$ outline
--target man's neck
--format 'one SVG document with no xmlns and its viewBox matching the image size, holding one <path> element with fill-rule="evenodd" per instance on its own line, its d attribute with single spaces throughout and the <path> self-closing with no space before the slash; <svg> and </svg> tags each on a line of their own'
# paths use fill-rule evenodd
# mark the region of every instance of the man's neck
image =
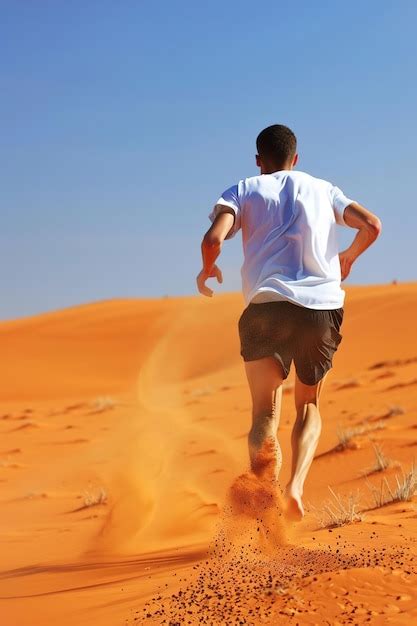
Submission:
<svg viewBox="0 0 417 626">
<path fill-rule="evenodd" d="M 261 170 L 261 174 L 271 174 L 275 172 L 288 170 L 292 170 L 293 168 L 292 164 L 290 163 L 284 163 L 286 164 L 277 166 L 273 164 L 270 164 L 264 168 L 262 166 Z"/>
</svg>

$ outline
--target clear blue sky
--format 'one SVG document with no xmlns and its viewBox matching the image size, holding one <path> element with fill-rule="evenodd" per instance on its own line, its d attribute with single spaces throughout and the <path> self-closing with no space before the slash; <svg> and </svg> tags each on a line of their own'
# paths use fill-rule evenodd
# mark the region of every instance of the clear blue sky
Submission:
<svg viewBox="0 0 417 626">
<path fill-rule="evenodd" d="M 141 1 L 39 0 L 35 2 L 10 0 L 0 3 L 1 120 L 0 167 L 1 319 L 10 318 L 104 298 L 153 296 L 195 293 L 194 279 L 200 268 L 200 238 L 209 223 L 206 215 L 221 192 L 241 178 L 259 173 L 254 162 L 256 134 L 270 123 L 285 123 L 298 134 L 300 159 L 298 168 L 329 180 L 382 217 L 384 233 L 373 249 L 356 264 L 350 283 L 374 283 L 416 279 L 416 249 L 417 213 L 415 204 L 417 112 L 417 3 L 413 0 L 298 1 L 293 3 L 214 0 L 207 2 L 176 1 L 150 2 Z M 238 238 L 225 245 L 220 264 L 224 268 L 226 290 L 240 289 L 241 242 Z M 353 231 L 341 230 L 342 245 Z"/>
</svg>

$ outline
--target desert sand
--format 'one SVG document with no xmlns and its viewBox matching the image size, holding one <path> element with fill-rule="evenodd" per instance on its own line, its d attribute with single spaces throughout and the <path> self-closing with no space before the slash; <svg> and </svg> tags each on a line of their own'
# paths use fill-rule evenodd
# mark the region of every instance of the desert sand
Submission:
<svg viewBox="0 0 417 626">
<path fill-rule="evenodd" d="M 280 498 L 269 496 L 247 471 L 247 433 L 250 422 L 250 401 L 239 352 L 236 324 L 244 303 L 239 294 L 217 295 L 211 300 L 200 297 L 105 301 L 1 324 L 0 453 L 0 626 L 176 624 L 417 624 L 416 564 L 417 504 L 413 499 L 384 503 L 412 466 L 417 447 L 417 283 L 347 288 L 343 340 L 326 383 L 321 406 L 325 426 L 305 491 L 306 518 L 297 525 L 284 520 Z M 283 450 L 282 486 L 288 480 L 291 424 L 294 416 L 292 403 L 293 371 L 285 384 L 279 435 Z M 338 527 L 325 515 L 327 502 L 335 500 L 328 487 L 348 506 L 348 497 L 354 498 L 360 519 Z M 387 468 L 376 471 L 376 450 L 383 453 Z"/>
</svg>

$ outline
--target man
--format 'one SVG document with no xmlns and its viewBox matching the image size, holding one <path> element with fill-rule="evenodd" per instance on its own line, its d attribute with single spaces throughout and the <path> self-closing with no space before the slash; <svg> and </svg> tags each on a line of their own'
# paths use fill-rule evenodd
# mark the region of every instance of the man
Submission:
<svg viewBox="0 0 417 626">
<path fill-rule="evenodd" d="M 212 225 L 205 235 L 202 244 L 203 268 L 197 278 L 199 292 L 209 297 L 214 294 L 206 285 L 207 278 L 214 277 L 222 283 L 222 274 L 216 263 L 224 240 L 230 238 L 242 229 L 244 260 L 242 271 L 243 290 L 247 306 L 239 321 L 241 348 L 252 399 L 252 426 L 248 436 L 249 450 L 252 470 L 259 474 L 267 450 L 273 450 L 273 480 L 277 480 L 282 461 L 277 433 L 281 404 L 282 383 L 288 375 L 293 360 L 296 370 L 295 393 L 296 418 L 292 433 L 292 464 L 291 477 L 286 489 L 289 517 L 300 520 L 304 514 L 302 499 L 304 483 L 313 459 L 320 435 L 322 422 L 319 410 L 319 399 L 325 377 L 332 365 L 332 358 L 341 340 L 340 329 L 343 317 L 344 292 L 340 283 L 349 275 L 353 263 L 380 236 L 381 224 L 377 217 L 358 203 L 346 197 L 339 188 L 326 181 L 293 169 L 298 161 L 296 136 L 287 126 L 273 124 L 258 135 L 256 162 L 261 175 L 242 180 L 224 192 L 209 215 Z M 348 249 L 339 253 L 336 229 L 337 223 L 358 230 Z"/>
</svg>

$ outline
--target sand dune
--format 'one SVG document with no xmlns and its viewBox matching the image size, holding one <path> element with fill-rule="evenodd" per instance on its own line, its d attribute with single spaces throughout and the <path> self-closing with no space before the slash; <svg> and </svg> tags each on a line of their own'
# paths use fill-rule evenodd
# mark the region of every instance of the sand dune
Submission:
<svg viewBox="0 0 417 626">
<path fill-rule="evenodd" d="M 243 305 L 240 295 L 149 300 L 119 300 L 92 304 L 20 320 L 1 323 L 0 454 L 1 539 L 0 554 L 0 626 L 67 624 L 107 626 L 141 623 L 236 623 L 343 624 L 409 624 L 417 620 L 415 564 L 417 532 L 416 503 L 412 500 L 375 507 L 372 490 L 395 489 L 396 477 L 411 468 L 417 444 L 417 329 L 415 323 L 417 283 L 348 288 L 342 343 L 326 385 L 322 405 L 325 427 L 306 487 L 307 517 L 297 526 L 280 519 L 281 501 L 269 499 L 263 515 L 256 513 L 265 494 L 247 473 L 246 435 L 249 425 L 250 400 L 240 359 L 236 324 Z M 338 528 L 321 528 L 318 519 L 324 503 L 330 499 L 329 484 L 337 495 L 359 494 L 358 509 L 364 519 Z M 289 475 L 290 434 L 293 417 L 291 375 L 285 386 L 280 432 L 284 458 L 282 485 Z M 385 470 L 372 472 L 376 444 L 392 462 Z M 253 508 L 236 507 L 236 497 Z"/>
</svg>

